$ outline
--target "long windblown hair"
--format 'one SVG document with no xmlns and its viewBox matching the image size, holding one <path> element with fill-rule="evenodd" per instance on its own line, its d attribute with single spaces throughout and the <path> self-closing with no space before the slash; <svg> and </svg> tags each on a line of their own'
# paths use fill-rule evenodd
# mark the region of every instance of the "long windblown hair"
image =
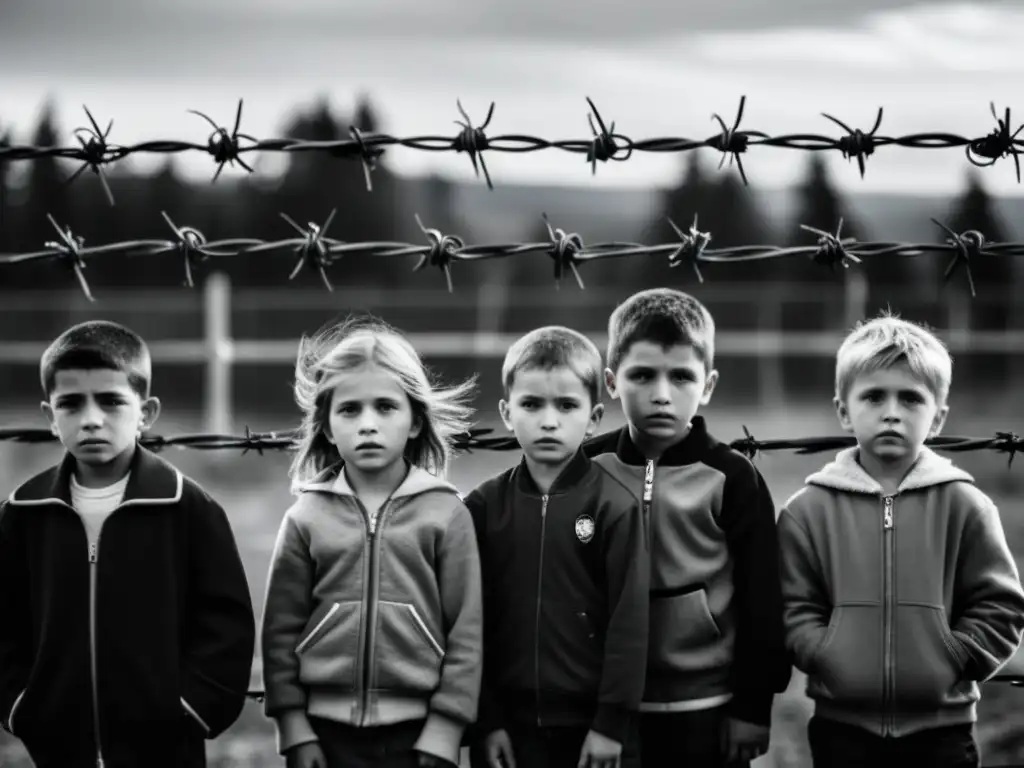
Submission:
<svg viewBox="0 0 1024 768">
<path fill-rule="evenodd" d="M 475 392 L 475 376 L 449 388 L 435 386 L 417 352 L 401 333 L 383 321 L 371 316 L 359 316 L 322 327 L 313 337 L 303 336 L 300 341 L 295 370 L 294 397 L 303 415 L 295 456 L 289 471 L 293 487 L 312 480 L 341 460 L 339 452 L 326 436 L 333 392 L 337 377 L 370 363 L 391 374 L 409 398 L 415 423 L 420 426 L 419 436 L 409 439 L 403 454 L 407 461 L 440 477 L 446 476 L 453 453 L 453 437 L 468 430 L 474 410 L 467 402 Z"/>
</svg>

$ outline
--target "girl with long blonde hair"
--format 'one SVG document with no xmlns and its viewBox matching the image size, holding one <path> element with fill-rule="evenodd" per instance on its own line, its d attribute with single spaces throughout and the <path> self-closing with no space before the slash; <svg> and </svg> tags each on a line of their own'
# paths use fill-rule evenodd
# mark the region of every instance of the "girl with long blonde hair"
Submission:
<svg viewBox="0 0 1024 768">
<path fill-rule="evenodd" d="M 473 379 L 451 388 L 434 387 L 417 352 L 403 335 L 379 319 L 361 318 L 326 327 L 300 344 L 295 371 L 295 398 L 303 413 L 302 428 L 290 475 L 296 500 L 283 517 L 272 556 L 261 636 L 267 715 L 276 721 L 279 748 L 290 768 L 390 768 L 458 764 L 462 731 L 475 719 L 480 685 L 482 619 L 479 559 L 472 520 L 455 487 L 445 480 L 455 436 L 468 427 Z"/>
</svg>

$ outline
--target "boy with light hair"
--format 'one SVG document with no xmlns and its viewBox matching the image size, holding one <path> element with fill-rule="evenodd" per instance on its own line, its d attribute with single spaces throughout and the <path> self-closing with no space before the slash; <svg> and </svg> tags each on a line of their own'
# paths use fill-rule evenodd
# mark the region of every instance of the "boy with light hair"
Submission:
<svg viewBox="0 0 1024 768">
<path fill-rule="evenodd" d="M 785 504 L 778 523 L 787 643 L 797 667 L 808 674 L 807 693 L 817 704 L 807 732 L 815 768 L 911 763 L 959 768 L 980 765 L 974 727 L 980 683 L 990 678 L 1015 654 L 1024 631 L 1024 592 L 993 501 L 975 485 L 972 477 L 923 444 L 941 430 L 949 410 L 952 361 L 944 345 L 927 329 L 887 313 L 853 329 L 837 351 L 835 405 L 841 426 L 856 437 L 857 445 L 842 451 Z"/>
</svg>

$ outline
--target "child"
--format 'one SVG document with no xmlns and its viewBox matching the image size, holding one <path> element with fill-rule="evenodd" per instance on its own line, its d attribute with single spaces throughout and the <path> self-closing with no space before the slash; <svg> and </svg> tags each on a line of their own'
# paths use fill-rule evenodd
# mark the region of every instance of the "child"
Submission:
<svg viewBox="0 0 1024 768">
<path fill-rule="evenodd" d="M 502 371 L 505 398 L 498 405 L 503 422 L 517 437 L 524 454 L 521 464 L 483 483 L 464 500 L 474 516 L 481 555 L 485 602 L 484 679 L 479 732 L 485 743 L 472 749 L 476 768 L 568 768 L 637 765 L 633 716 L 642 695 L 647 645 L 649 563 L 646 531 L 639 502 L 627 488 L 584 455 L 579 447 L 600 423 L 601 356 L 594 344 L 580 334 L 562 327 L 545 327 L 523 336 L 507 351 Z"/>
<path fill-rule="evenodd" d="M 42 409 L 65 450 L 62 461 L 14 490 L 0 516 L 0 707 L 5 729 L 21 740 L 38 768 L 165 766 L 205 767 L 205 739 L 215 738 L 235 721 L 243 708 L 253 659 L 255 620 L 245 573 L 225 511 L 194 482 L 137 443 L 142 432 L 151 428 L 161 410 L 158 398 L 150 396 L 151 358 L 145 341 L 128 329 L 112 322 L 92 321 L 69 328 L 51 344 L 41 357 Z"/>
<path fill-rule="evenodd" d="M 947 416 L 952 362 L 943 344 L 924 328 L 886 314 L 854 329 L 837 351 L 835 405 L 841 426 L 856 436 L 857 446 L 842 451 L 785 504 L 779 523 L 787 644 L 798 668 L 808 673 L 807 692 L 817 705 L 808 730 L 815 767 L 912 764 L 949 768 L 980 765 L 973 730 L 980 683 L 994 674 L 1014 653 L 1024 631 L 1024 593 L 994 505 L 966 473 L 922 444 L 940 430 Z"/>
<path fill-rule="evenodd" d="M 612 397 L 620 399 L 627 424 L 622 429 L 590 440 L 584 450 L 642 497 L 651 532 L 650 645 L 640 727 L 643 767 L 698 765 L 708 768 L 745 762 L 767 752 L 773 695 L 785 690 L 791 671 L 783 640 L 774 505 L 764 479 L 747 458 L 711 436 L 697 409 L 709 402 L 719 374 L 714 370 L 714 322 L 708 310 L 693 297 L 673 289 L 653 289 L 634 294 L 612 312 L 609 322 L 606 385 Z"/>
<path fill-rule="evenodd" d="M 482 612 L 479 561 L 471 518 L 453 486 L 443 480 L 451 455 L 450 437 L 464 429 L 471 410 L 462 401 L 472 390 L 472 381 L 450 390 L 433 389 L 417 353 L 401 335 L 382 322 L 354 319 L 301 342 L 296 368 L 295 397 L 304 414 L 301 442 L 290 473 L 297 499 L 284 515 L 271 562 L 262 632 L 267 715 L 276 720 L 279 748 L 290 768 L 359 768 L 457 764 L 463 731 L 476 717 L 481 671 Z"/>
</svg>

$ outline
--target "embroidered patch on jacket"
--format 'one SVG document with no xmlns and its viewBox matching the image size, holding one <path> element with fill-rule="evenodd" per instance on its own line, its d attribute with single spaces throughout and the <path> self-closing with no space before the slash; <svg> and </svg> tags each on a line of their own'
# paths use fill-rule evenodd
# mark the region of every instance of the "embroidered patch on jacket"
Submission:
<svg viewBox="0 0 1024 768">
<path fill-rule="evenodd" d="M 575 524 L 575 532 L 579 540 L 583 543 L 587 543 L 593 538 L 595 531 L 595 523 L 593 518 L 588 515 L 584 514 L 577 517 Z"/>
</svg>

